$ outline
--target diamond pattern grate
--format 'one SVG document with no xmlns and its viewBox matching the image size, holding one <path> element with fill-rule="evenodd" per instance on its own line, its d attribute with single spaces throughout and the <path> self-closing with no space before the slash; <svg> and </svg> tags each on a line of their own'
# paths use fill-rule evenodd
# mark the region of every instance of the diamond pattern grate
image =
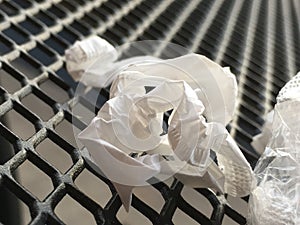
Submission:
<svg viewBox="0 0 300 225">
<path fill-rule="evenodd" d="M 275 104 L 275 97 L 279 90 L 300 68 L 300 0 L 145 0 L 52 0 L 1 0 L 0 5 L 0 58 L 1 64 L 0 77 L 10 76 L 20 86 L 15 90 L 8 90 L 4 85 L 0 87 L 0 113 L 1 119 L 0 128 L 1 146 L 0 157 L 0 205 L 4 218 L 1 222 L 9 224 L 7 210 L 10 210 L 11 203 L 8 199 L 7 190 L 28 206 L 32 220 L 29 224 L 64 224 L 54 211 L 61 200 L 68 195 L 91 213 L 97 224 L 122 224 L 116 216 L 121 207 L 121 202 L 110 182 L 101 176 L 85 161 L 89 159 L 88 151 L 79 149 L 64 137 L 57 129 L 62 122 L 72 123 L 72 108 L 78 102 L 88 109 L 92 109 L 88 99 L 77 99 L 73 97 L 76 84 L 66 71 L 64 61 L 64 50 L 77 40 L 96 34 L 105 38 L 115 45 L 137 40 L 159 39 L 179 44 L 190 50 L 207 56 L 224 66 L 230 66 L 237 76 L 239 85 L 238 110 L 229 128 L 250 163 L 254 165 L 258 157 L 249 144 L 253 136 L 259 132 L 263 123 L 262 116 Z M 224 217 L 229 217 L 238 224 L 246 224 L 246 219 L 219 196 L 207 189 L 196 189 L 197 194 L 201 195 L 209 201 L 213 209 L 210 215 L 203 214 L 182 197 L 183 184 L 174 179 L 170 185 L 161 182 L 153 185 L 165 201 L 159 213 L 138 197 L 134 196 L 132 206 L 154 224 L 174 224 L 172 219 L 178 209 L 199 224 L 221 224 Z M 15 176 L 15 172 L 23 163 L 29 161 L 51 179 L 54 188 L 42 201 L 22 185 Z M 103 207 L 83 192 L 75 183 L 77 178 L 84 170 L 88 170 L 105 183 L 111 192 L 111 197 Z M 64 173 L 50 163 L 36 150 L 38 145 L 49 138 L 72 158 L 72 166 Z M 5 121 L 5 116 L 13 110 L 33 127 L 34 133 L 28 137 L 23 133 L 17 135 Z M 32 94 L 53 110 L 50 117 L 45 119 L 23 103 L 24 98 Z M 67 97 L 62 101 L 58 101 L 55 93 L 47 91 L 42 85 L 48 82 Z M 99 107 L 108 99 L 108 90 L 104 89 L 100 91 Z M 85 129 L 86 123 L 77 119 L 73 123 L 79 130 Z M 159 55 L 166 46 L 162 44 L 155 49 L 154 54 Z"/>
</svg>

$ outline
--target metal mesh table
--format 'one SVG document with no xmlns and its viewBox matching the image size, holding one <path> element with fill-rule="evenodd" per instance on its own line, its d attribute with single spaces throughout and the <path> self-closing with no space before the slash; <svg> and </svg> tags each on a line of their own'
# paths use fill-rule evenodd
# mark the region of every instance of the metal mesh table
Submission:
<svg viewBox="0 0 300 225">
<path fill-rule="evenodd" d="M 0 125 L 1 150 L 0 173 L 0 201 L 2 218 L 1 222 L 9 224 L 9 211 L 14 202 L 9 200 L 11 194 L 28 206 L 31 214 L 31 224 L 63 224 L 62 220 L 55 214 L 54 209 L 67 194 L 93 215 L 97 224 L 121 224 L 116 215 L 121 206 L 120 200 L 111 183 L 96 172 L 86 161 L 89 157 L 86 150 L 81 150 L 65 139 L 57 130 L 60 123 L 72 123 L 72 106 L 79 102 L 89 110 L 89 100 L 79 100 L 73 98 L 75 83 L 66 71 L 64 61 L 64 50 L 76 41 L 91 35 L 100 35 L 115 45 L 137 40 L 159 39 L 179 44 L 192 51 L 205 55 L 223 66 L 229 66 L 237 76 L 239 89 L 237 114 L 228 128 L 253 167 L 258 157 L 249 144 L 253 136 L 259 132 L 263 123 L 263 116 L 275 104 L 275 97 L 279 90 L 300 68 L 300 0 L 131 0 L 52 0 L 1 0 L 0 5 L 0 54 L 1 66 L 0 77 L 11 77 L 20 86 L 15 90 L 7 90 L 5 86 L 0 86 L 0 114 L 2 119 Z M 170 186 L 162 182 L 153 185 L 165 201 L 159 213 L 140 198 L 134 196 L 132 206 L 154 224 L 173 224 L 172 219 L 176 210 L 180 210 L 199 224 L 222 224 L 223 216 L 228 216 L 238 224 L 246 224 L 246 219 L 234 208 L 207 189 L 196 189 L 197 193 L 208 200 L 213 209 L 209 216 L 203 214 L 182 197 L 183 184 L 174 179 Z M 18 180 L 15 172 L 28 160 L 50 178 L 54 188 L 41 200 L 22 185 Z M 75 182 L 83 170 L 88 170 L 108 185 L 112 197 L 102 207 L 78 188 Z M 45 140 L 50 140 L 56 144 L 72 158 L 72 165 L 64 174 L 35 150 Z M 32 135 L 17 134 L 5 122 L 5 115 L 13 111 L 34 127 L 34 131 Z M 50 118 L 43 118 L 22 102 L 28 95 L 32 95 L 52 110 L 53 114 Z M 49 82 L 68 97 L 62 102 L 58 102 L 42 85 Z M 102 89 L 99 107 L 108 99 L 108 89 Z M 87 125 L 78 118 L 73 123 L 80 131 Z M 10 220 L 11 224 L 16 224 L 16 214 Z"/>
</svg>

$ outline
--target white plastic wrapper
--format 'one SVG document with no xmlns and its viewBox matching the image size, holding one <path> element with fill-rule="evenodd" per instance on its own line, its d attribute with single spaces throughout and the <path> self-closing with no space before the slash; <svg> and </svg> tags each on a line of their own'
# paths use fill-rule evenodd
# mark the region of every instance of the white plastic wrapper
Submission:
<svg viewBox="0 0 300 225">
<path fill-rule="evenodd" d="M 79 138 L 89 151 L 97 165 L 106 177 L 111 180 L 119 193 L 126 210 L 128 210 L 131 203 L 132 190 L 135 186 L 148 185 L 147 181 L 153 177 L 163 180 L 173 175 L 185 184 L 194 187 L 209 187 L 217 191 L 235 196 L 249 195 L 253 177 L 251 168 L 235 142 L 228 132 L 225 127 L 231 119 L 234 112 L 237 89 L 235 77 L 228 68 L 223 68 L 205 57 L 195 54 L 189 54 L 184 56 L 167 60 L 153 59 L 149 61 L 150 57 L 144 57 L 145 60 L 141 62 L 142 57 L 128 59 L 130 64 L 121 61 L 112 64 L 110 71 L 116 71 L 113 75 L 93 70 L 93 79 L 100 78 L 103 86 L 114 80 L 110 92 L 110 98 L 103 106 L 87 128 L 79 134 Z M 80 74 L 86 83 L 99 87 L 101 83 L 89 82 L 90 68 L 97 68 L 93 65 Z M 163 113 L 172 109 L 168 122 L 168 133 L 163 135 Z M 210 157 L 211 150 L 216 153 L 218 165 Z M 151 91 L 146 91 L 146 87 L 151 87 Z M 134 157 L 130 154 L 135 153 Z"/>
<path fill-rule="evenodd" d="M 300 225 L 300 134 L 300 76 L 299 72 L 291 81 L 286 84 L 280 92 L 277 98 L 277 103 L 274 108 L 274 115 L 271 132 L 271 137 L 265 151 L 259 160 L 255 169 L 256 182 L 250 198 L 249 207 L 250 211 L 249 224 L 258 225 Z"/>
<path fill-rule="evenodd" d="M 265 121 L 263 126 L 262 128 L 262 132 L 259 134 L 253 137 L 253 142 L 252 140 L 251 144 L 257 152 L 258 153 L 261 155 L 264 151 L 265 150 L 270 139 L 272 135 L 272 125 L 274 114 L 274 110 L 271 110 L 265 117 Z"/>
</svg>

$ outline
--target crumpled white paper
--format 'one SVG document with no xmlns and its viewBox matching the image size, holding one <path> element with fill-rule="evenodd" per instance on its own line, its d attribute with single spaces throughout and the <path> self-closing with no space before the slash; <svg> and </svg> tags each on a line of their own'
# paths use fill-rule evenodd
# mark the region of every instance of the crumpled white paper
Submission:
<svg viewBox="0 0 300 225">
<path fill-rule="evenodd" d="M 110 69 L 119 72 L 108 75 L 106 70 L 103 74 L 99 66 L 98 73 L 93 72 L 93 79 L 105 77 L 102 85 L 107 84 L 109 80 L 114 79 L 110 92 L 110 98 L 103 106 L 87 128 L 80 133 L 79 137 L 91 154 L 95 162 L 101 170 L 114 184 L 127 211 L 131 203 L 132 190 L 135 186 L 146 185 L 148 180 L 154 176 L 162 180 L 173 175 L 185 184 L 194 187 L 209 187 L 221 192 L 230 194 L 234 196 L 244 196 L 249 194 L 252 181 L 252 170 L 239 148 L 225 127 L 231 119 L 234 112 L 237 89 L 235 77 L 228 68 L 223 68 L 205 57 L 197 54 L 189 54 L 184 56 L 167 60 L 156 59 L 151 62 L 142 62 L 140 57 L 135 64 L 132 58 L 130 64 L 124 67 L 125 63 L 113 64 Z M 162 125 L 163 119 L 163 113 L 173 109 L 168 122 L 168 133 L 163 135 Z M 210 157 L 210 151 L 214 151 L 217 156 L 218 166 Z M 82 76 L 86 83 L 90 82 L 83 76 L 91 74 L 89 70 L 93 66 L 86 69 Z M 152 87 L 151 91 L 147 92 L 145 87 Z M 137 153 L 134 157 L 129 154 Z"/>
<path fill-rule="evenodd" d="M 97 36 L 94 36 L 89 38 L 82 41 L 76 41 L 74 45 L 69 49 L 67 49 L 65 53 L 66 61 L 66 66 L 68 71 L 74 79 L 75 81 L 79 81 L 84 82 L 85 76 L 83 76 L 87 69 L 90 69 L 93 65 L 97 64 L 100 68 L 106 71 L 109 66 L 118 58 L 118 54 L 116 50 L 110 43 L 103 39 Z"/>
<path fill-rule="evenodd" d="M 249 220 L 250 224 L 257 225 L 271 225 L 275 224 L 284 225 L 296 225 L 300 224 L 300 138 L 300 94 L 300 72 L 294 78 L 285 85 L 279 93 L 277 99 L 277 103 L 274 108 L 273 118 L 271 132 L 271 137 L 264 152 L 258 162 L 254 171 L 255 172 L 256 182 L 250 198 L 249 207 L 250 211 Z"/>
<path fill-rule="evenodd" d="M 108 41 L 98 36 L 92 36 L 92 37 L 85 39 L 81 41 L 76 41 L 75 44 L 65 51 L 66 65 L 68 71 L 75 81 L 79 81 L 87 86 L 98 87 L 100 88 L 108 86 L 113 80 L 117 74 L 119 69 L 126 65 L 130 65 L 132 62 L 154 60 L 156 61 L 161 59 L 150 56 L 139 56 L 130 58 L 120 61 L 116 61 L 119 55 L 117 49 L 112 46 Z"/>
</svg>

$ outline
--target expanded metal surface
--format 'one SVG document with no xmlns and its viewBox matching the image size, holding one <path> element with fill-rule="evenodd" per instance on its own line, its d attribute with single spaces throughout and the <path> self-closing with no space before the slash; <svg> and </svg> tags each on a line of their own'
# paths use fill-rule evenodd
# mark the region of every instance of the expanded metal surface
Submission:
<svg viewBox="0 0 300 225">
<path fill-rule="evenodd" d="M 11 192 L 29 207 L 32 220 L 30 224 L 64 224 L 54 211 L 57 205 L 67 194 L 94 215 L 97 224 L 121 224 L 116 215 L 121 206 L 120 199 L 110 182 L 101 176 L 85 161 L 89 159 L 88 151 L 78 149 L 56 131 L 59 124 L 65 122 L 72 123 L 72 107 L 78 103 L 78 99 L 73 98 L 75 84 L 66 71 L 64 63 L 64 50 L 77 40 L 96 34 L 105 38 L 115 45 L 137 40 L 159 39 L 179 44 L 193 51 L 207 56 L 224 66 L 229 65 L 238 78 L 239 91 L 237 112 L 229 128 L 232 134 L 244 152 L 248 160 L 254 165 L 257 157 L 250 145 L 252 136 L 258 133 L 263 123 L 262 117 L 274 104 L 276 94 L 286 81 L 300 69 L 300 40 L 299 36 L 300 16 L 300 0 L 131 0 L 51 0 L 1 0 L 0 5 L 0 53 L 1 67 L 0 76 L 10 76 L 20 84 L 20 89 L 10 91 L 0 86 L 0 115 L 3 121 L 0 125 L 1 140 L 9 144 L 1 146 L 0 183 L 0 203 L 2 211 L 10 206 L 4 200 L 3 193 Z M 246 224 L 246 219 L 213 192 L 206 189 L 196 189 L 197 193 L 207 198 L 213 208 L 211 215 L 207 216 L 192 206 L 182 196 L 183 185 L 175 179 L 170 186 L 161 182 L 152 186 L 160 192 L 165 202 L 161 210 L 157 212 L 139 198 L 134 196 L 132 206 L 154 224 L 173 224 L 172 219 L 177 208 L 200 224 L 221 224 L 225 214 L 238 224 Z M 20 184 L 14 173 L 25 161 L 29 161 L 50 177 L 54 188 L 45 198 L 41 200 Z M 103 207 L 81 191 L 74 182 L 84 169 L 88 170 L 106 183 L 111 192 L 112 196 Z M 49 139 L 71 156 L 73 165 L 63 174 L 35 150 L 43 141 Z M 36 132 L 28 138 L 13 132 L 3 119 L 10 111 L 14 111 L 34 126 Z M 45 119 L 23 104 L 23 98 L 32 94 L 52 108 L 53 116 L 49 119 Z M 47 82 L 51 82 L 68 94 L 69 98 L 63 102 L 58 102 L 41 87 Z M 101 105 L 108 97 L 108 90 L 102 89 L 99 101 Z M 73 121 L 75 126 L 81 130 L 87 125 L 80 119 Z M 159 54 L 165 46 L 160 44 L 155 50 L 155 54 Z M 88 100 L 81 100 L 81 104 L 89 108 Z M 15 151 L 9 151 L 10 143 Z"/>
</svg>

